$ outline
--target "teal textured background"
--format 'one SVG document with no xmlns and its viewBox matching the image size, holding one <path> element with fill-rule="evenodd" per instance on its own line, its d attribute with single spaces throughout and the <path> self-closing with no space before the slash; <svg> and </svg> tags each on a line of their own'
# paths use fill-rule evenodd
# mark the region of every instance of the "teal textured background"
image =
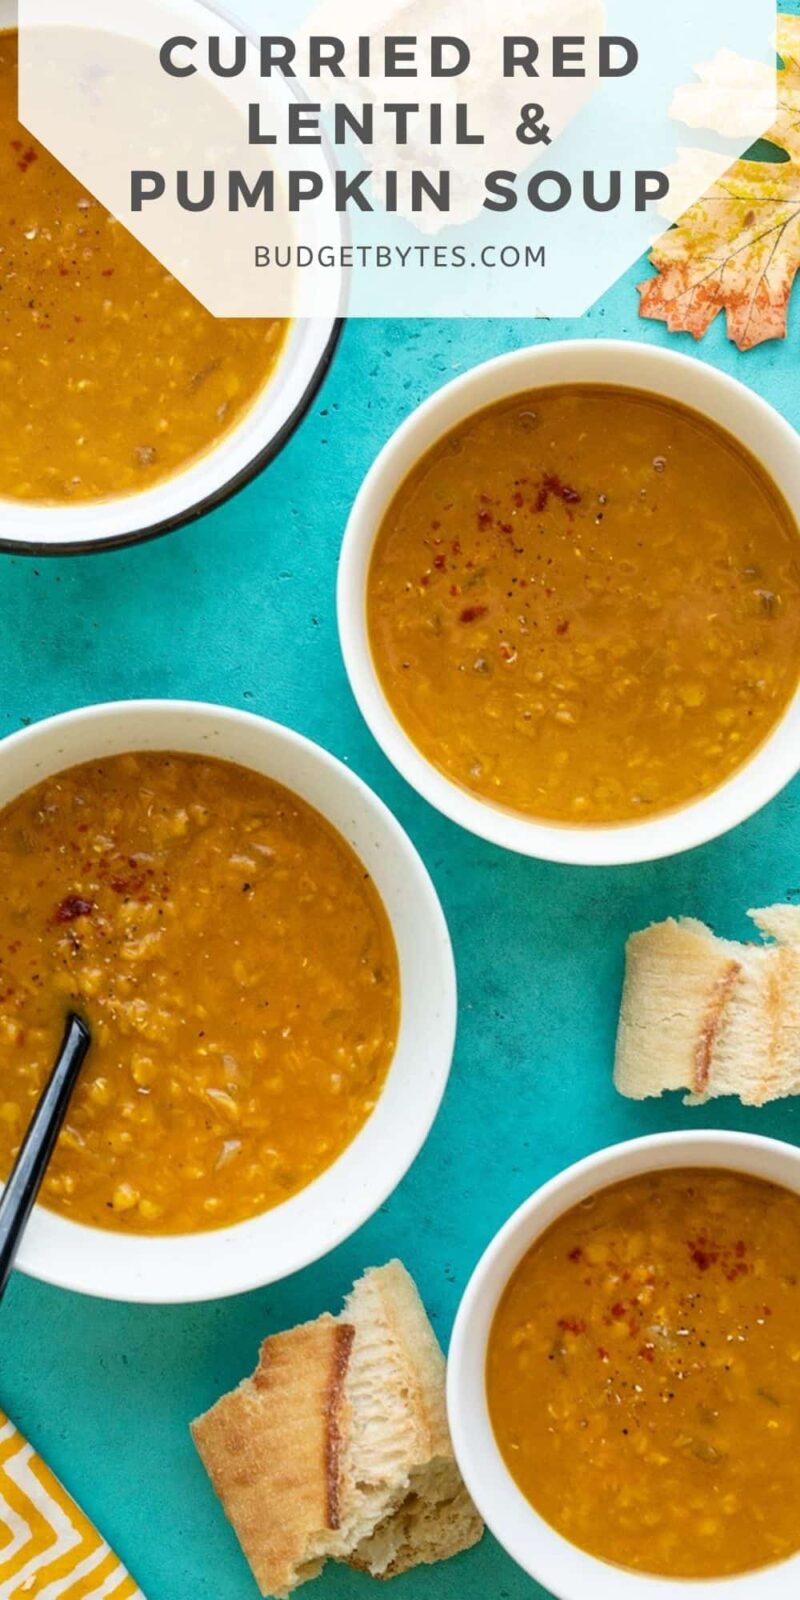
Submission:
<svg viewBox="0 0 800 1600">
<path fill-rule="evenodd" d="M 349 762 L 390 805 L 417 844 L 436 882 L 453 935 L 460 987 L 460 1025 L 451 1085 L 429 1142 L 400 1190 L 369 1224 L 326 1260 L 278 1286 L 219 1304 L 153 1309 L 93 1302 L 15 1277 L 2 1310 L 0 1399 L 119 1552 L 151 1600 L 250 1600 L 256 1589 L 189 1442 L 187 1422 L 252 1369 L 263 1336 L 338 1304 L 360 1270 L 400 1253 L 415 1276 L 444 1344 L 469 1271 L 497 1227 L 537 1185 L 568 1163 L 609 1142 L 660 1129 L 713 1125 L 754 1130 L 800 1141 L 800 1101 L 755 1113 L 727 1103 L 699 1113 L 672 1102 L 632 1105 L 615 1096 L 610 1075 L 625 936 L 670 912 L 706 917 L 723 935 L 747 936 L 746 908 L 800 895 L 800 782 L 731 836 L 677 859 L 623 870 L 574 870 L 515 858 L 460 832 L 407 789 L 374 744 L 351 698 L 337 643 L 333 584 L 341 535 L 356 489 L 379 447 L 415 404 L 456 373 L 502 350 L 551 339 L 615 336 L 673 345 L 742 378 L 799 425 L 796 342 L 738 355 L 718 323 L 701 347 L 638 319 L 635 282 L 647 273 L 641 262 L 583 320 L 566 323 L 365 323 L 348 325 L 325 388 L 279 461 L 234 501 L 195 526 L 126 553 L 48 561 L 0 558 L 0 600 L 4 621 L 0 673 L 1 731 L 90 701 L 151 695 L 215 700 L 284 720 Z M 487 1536 L 480 1547 L 451 1563 L 397 1580 L 392 1600 L 528 1600 L 542 1594 Z M 361 1600 L 377 1593 L 368 1579 L 331 1566 L 313 1593 L 321 1600 Z"/>
</svg>

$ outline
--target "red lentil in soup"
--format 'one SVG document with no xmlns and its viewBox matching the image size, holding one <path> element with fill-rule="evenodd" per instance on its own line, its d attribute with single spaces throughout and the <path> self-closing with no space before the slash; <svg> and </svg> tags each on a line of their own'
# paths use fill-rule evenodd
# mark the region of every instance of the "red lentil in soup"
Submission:
<svg viewBox="0 0 800 1600">
<path fill-rule="evenodd" d="M 797 689 L 800 660 L 800 544 L 796 522 L 781 495 L 758 462 L 715 424 L 678 404 L 619 387 L 578 385 L 520 393 L 472 416 L 445 435 L 415 466 L 388 507 L 377 536 L 367 583 L 367 619 L 374 663 L 388 703 L 411 740 L 433 765 L 479 798 L 528 816 L 568 824 L 609 824 L 645 819 L 692 801 L 726 780 L 764 741 Z"/>
<path fill-rule="evenodd" d="M 399 971 L 392 931 L 373 882 L 345 840 L 301 798 L 255 772 L 221 761 L 172 752 L 115 756 L 62 772 L 23 794 L 0 812 L 0 879 L 3 884 L 4 924 L 0 945 L 0 1174 L 7 1175 L 56 1051 L 68 1005 L 82 1009 L 92 1025 L 93 1043 L 45 1181 L 43 1202 L 65 1216 L 97 1226 L 160 1233 L 192 1232 L 236 1222 L 267 1210 L 307 1185 L 339 1156 L 367 1120 L 384 1085 L 399 1026 Z"/>
<path fill-rule="evenodd" d="M 18 34 L 7 29 L 0 38 L 0 497 L 43 503 L 89 502 L 147 489 L 201 457 L 240 420 L 269 379 L 282 351 L 287 324 L 277 319 L 216 319 L 24 129 L 17 119 Z"/>
<path fill-rule="evenodd" d="M 684 1168 L 640 1176 L 601 1191 L 563 1215 L 537 1240 L 514 1272 L 497 1309 L 490 1336 L 486 1370 L 487 1397 L 496 1440 L 512 1476 L 535 1509 L 564 1536 L 593 1555 L 626 1568 L 673 1578 L 721 1578 L 776 1563 L 800 1551 L 800 1196 L 770 1183 L 726 1171 Z"/>
</svg>

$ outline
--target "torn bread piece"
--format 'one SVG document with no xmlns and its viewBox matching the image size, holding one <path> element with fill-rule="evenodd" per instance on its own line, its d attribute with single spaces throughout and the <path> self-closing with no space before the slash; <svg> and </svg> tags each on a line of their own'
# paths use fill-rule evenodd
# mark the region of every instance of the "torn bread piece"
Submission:
<svg viewBox="0 0 800 1600">
<path fill-rule="evenodd" d="M 638 1100 L 681 1088 L 687 1091 L 687 1103 L 697 1104 L 725 1095 L 738 1095 L 744 1104 L 759 1105 L 800 1092 L 800 907 L 774 906 L 749 913 L 759 930 L 775 943 L 743 944 L 718 938 L 703 924 L 690 919 L 668 920 L 630 937 L 626 953 L 626 967 L 617 1038 L 614 1079 L 620 1093 Z"/>
<path fill-rule="evenodd" d="M 337 1559 L 386 1579 L 421 1563 L 439 1561 L 478 1541 L 484 1528 L 466 1492 L 452 1454 L 444 1402 L 445 1361 L 412 1280 L 399 1262 L 367 1272 L 352 1289 L 340 1318 L 326 1317 L 265 1341 L 256 1373 L 191 1426 L 194 1440 L 263 1594 L 283 1597 L 317 1574 L 326 1559 Z"/>
<path fill-rule="evenodd" d="M 213 1485 L 234 1528 L 262 1594 L 284 1594 L 320 1572 L 340 1520 L 339 1424 L 344 1378 L 353 1342 L 353 1329 L 328 1316 L 265 1340 L 256 1372 L 191 1425 L 193 1438 Z"/>
<path fill-rule="evenodd" d="M 347 1532 L 353 1536 L 347 1562 L 386 1579 L 417 1565 L 440 1561 L 477 1542 L 484 1528 L 466 1491 L 452 1453 L 445 1406 L 445 1360 L 412 1279 L 397 1260 L 360 1278 L 345 1303 L 343 1316 L 356 1330 L 346 1390 L 351 1409 L 349 1436 L 343 1457 L 344 1505 L 354 1502 Z"/>
</svg>

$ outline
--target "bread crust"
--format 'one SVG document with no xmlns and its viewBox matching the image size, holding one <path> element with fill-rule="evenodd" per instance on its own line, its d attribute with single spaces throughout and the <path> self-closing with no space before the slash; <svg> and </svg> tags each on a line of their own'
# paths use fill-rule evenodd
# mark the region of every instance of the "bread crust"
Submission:
<svg viewBox="0 0 800 1600">
<path fill-rule="evenodd" d="M 695 1096 L 702 1096 L 706 1094 L 709 1086 L 714 1049 L 721 1029 L 724 1016 L 738 979 L 742 971 L 742 965 L 733 959 L 725 963 L 724 968 L 714 981 L 707 1009 L 702 1021 L 694 1055 L 694 1073 L 691 1087 Z"/>
<path fill-rule="evenodd" d="M 264 1340 L 256 1372 L 191 1425 L 192 1436 L 263 1595 L 284 1595 L 297 1585 L 298 1575 L 308 1565 L 319 1567 L 325 1553 L 325 1534 L 337 1531 L 340 1514 L 339 1460 L 342 1392 L 354 1334 L 352 1326 L 328 1316 Z"/>
</svg>

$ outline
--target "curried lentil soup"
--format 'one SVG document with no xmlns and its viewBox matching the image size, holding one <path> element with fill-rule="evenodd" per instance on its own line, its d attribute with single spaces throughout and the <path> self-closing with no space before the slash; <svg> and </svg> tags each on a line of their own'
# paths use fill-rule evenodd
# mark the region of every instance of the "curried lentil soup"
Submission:
<svg viewBox="0 0 800 1600">
<path fill-rule="evenodd" d="M 197 1231 L 242 1220 L 272 1207 L 308 1184 L 344 1150 L 368 1118 L 387 1076 L 399 1024 L 399 972 L 391 927 L 374 885 L 348 844 L 303 800 L 265 777 L 229 763 L 182 754 L 151 753 L 117 756 L 70 769 L 29 790 L 0 812 L 0 880 L 3 884 L 4 922 L 0 946 L 0 1173 L 6 1176 L 53 1058 L 68 1005 L 78 1006 L 90 1018 L 94 1041 L 45 1181 L 43 1202 L 67 1217 L 99 1226 L 162 1233 Z"/>
<path fill-rule="evenodd" d="M 270 377 L 283 345 L 286 324 L 278 320 L 217 320 L 21 126 L 17 118 L 18 34 L 4 29 L 0 39 L 0 496 L 31 502 L 54 503 L 94 501 L 147 488 L 199 458 L 237 422 Z"/>
<path fill-rule="evenodd" d="M 790 1557 L 800 1545 L 800 1196 L 766 1182 L 725 1171 L 686 1168 L 642 1176 L 604 1190 L 562 1215 L 529 1250 L 504 1292 L 491 1329 L 486 1372 L 488 1403 L 496 1439 L 509 1470 L 527 1499 L 561 1534 L 594 1556 L 633 1569 L 672 1578 L 716 1578 L 752 1570 Z"/>
<path fill-rule="evenodd" d="M 388 702 L 409 737 L 433 766 L 477 796 L 525 815 L 568 824 L 610 824 L 645 818 L 691 801 L 719 785 L 759 747 L 796 690 L 800 660 L 800 549 L 797 526 L 788 507 L 761 466 L 720 428 L 680 405 L 622 388 L 580 385 L 521 393 L 472 416 L 441 439 L 416 465 L 390 504 L 377 536 L 367 583 L 367 620 L 375 667 Z"/>
</svg>

